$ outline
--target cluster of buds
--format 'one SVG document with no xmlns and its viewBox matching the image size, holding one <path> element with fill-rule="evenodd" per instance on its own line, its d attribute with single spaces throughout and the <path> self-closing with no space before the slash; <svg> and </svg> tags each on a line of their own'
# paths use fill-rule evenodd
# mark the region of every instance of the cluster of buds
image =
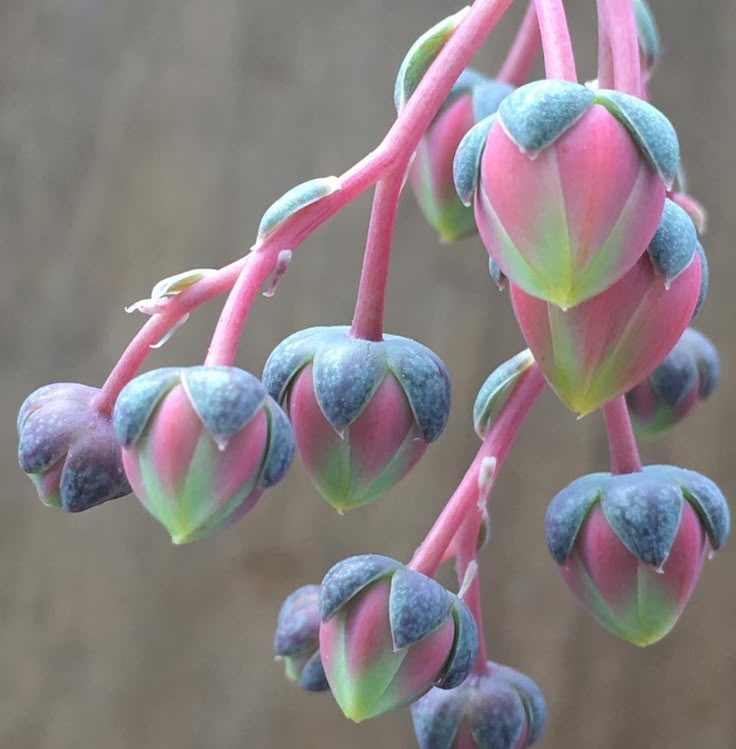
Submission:
<svg viewBox="0 0 736 749">
<path fill-rule="evenodd" d="M 545 702 L 535 682 L 514 669 L 488 661 L 482 630 L 478 555 L 488 536 L 487 500 L 497 473 L 532 404 L 546 384 L 578 416 L 603 409 L 611 448 L 611 471 L 582 476 L 553 498 L 546 515 L 546 543 L 566 582 L 586 609 L 609 631 L 637 645 L 652 645 L 672 629 L 690 597 L 706 558 L 724 545 L 731 523 L 725 498 L 715 483 L 693 471 L 671 466 L 641 466 L 633 433 L 653 437 L 672 426 L 712 393 L 718 379 L 719 355 L 708 338 L 688 327 L 705 301 L 709 269 L 699 236 L 705 229 L 705 211 L 685 190 L 677 136 L 670 121 L 645 98 L 646 85 L 659 57 L 659 39 L 652 14 L 642 0 L 600 1 L 601 49 L 598 81 L 579 84 L 561 2 L 548 3 L 537 19 L 533 2 L 497 81 L 465 66 L 499 16 L 500 0 L 479 0 L 420 36 L 401 65 L 394 90 L 398 119 L 382 146 L 340 177 L 319 177 L 290 189 L 265 212 L 251 254 L 219 271 L 198 268 L 163 280 L 134 308 L 153 316 L 100 389 L 67 383 L 43 387 L 27 398 L 18 415 L 19 461 L 45 504 L 77 513 L 132 491 L 178 545 L 204 538 L 242 518 L 287 471 L 297 450 L 317 490 L 340 512 L 370 503 L 398 483 L 442 434 L 450 411 L 450 376 L 436 353 L 410 338 L 383 334 L 383 312 L 393 228 L 403 183 L 409 181 L 429 222 L 445 243 L 479 232 L 494 282 L 506 289 L 527 349 L 495 369 L 478 393 L 472 417 L 483 446 L 409 564 L 377 554 L 355 555 L 332 566 L 320 585 L 304 585 L 284 600 L 273 646 L 289 677 L 307 691 L 330 692 L 346 716 L 358 722 L 410 704 L 419 749 L 524 749 L 538 740 L 546 720 Z M 301 239 L 371 184 L 377 184 L 353 325 L 313 327 L 290 335 L 268 357 L 261 380 L 233 365 L 239 333 L 258 290 L 271 278 L 266 296 L 272 296 Z M 198 303 L 231 288 L 204 365 L 137 372 L 148 350 L 164 342 Z M 436 569 L 449 558 L 456 561 L 457 594 L 434 580 Z M 526 83 L 541 38 L 549 77 Z"/>
</svg>

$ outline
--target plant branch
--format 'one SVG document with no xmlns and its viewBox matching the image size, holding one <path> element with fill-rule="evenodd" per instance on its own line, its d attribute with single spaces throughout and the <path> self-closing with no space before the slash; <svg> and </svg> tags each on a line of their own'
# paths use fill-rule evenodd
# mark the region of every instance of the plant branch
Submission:
<svg viewBox="0 0 736 749">
<path fill-rule="evenodd" d="M 641 464 L 628 410 L 624 396 L 619 396 L 604 406 L 603 411 L 608 437 L 611 459 L 611 473 L 616 474 L 633 473 L 641 470 Z"/>
</svg>

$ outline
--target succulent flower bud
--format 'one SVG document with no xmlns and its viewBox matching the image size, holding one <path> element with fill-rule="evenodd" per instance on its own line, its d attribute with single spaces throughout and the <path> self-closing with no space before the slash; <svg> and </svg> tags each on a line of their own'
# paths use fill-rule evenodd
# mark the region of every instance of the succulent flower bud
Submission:
<svg viewBox="0 0 736 749">
<path fill-rule="evenodd" d="M 149 512 L 167 528 L 175 544 L 187 543 L 205 536 L 240 519 L 257 502 L 263 491 L 281 479 L 291 463 L 294 446 L 291 428 L 281 409 L 269 398 L 263 385 L 253 375 L 232 366 L 196 366 L 187 368 L 163 368 L 146 373 L 129 382 L 119 396 L 113 414 L 115 434 L 122 445 L 125 470 L 135 493 Z"/>
<path fill-rule="evenodd" d="M 525 292 L 563 308 L 571 308 L 610 287 L 630 270 L 647 248 L 661 220 L 666 190 L 673 181 L 680 160 L 676 134 L 667 119 L 647 102 L 615 91 L 597 90 L 566 81 L 546 80 L 521 86 L 500 103 L 497 117 L 472 129 L 461 144 L 455 161 L 456 184 L 467 201 L 474 195 L 476 221 L 485 247 L 504 275 Z M 466 175 L 475 173 L 475 185 Z M 485 129 L 488 136 L 476 138 Z"/>
<path fill-rule="evenodd" d="M 319 604 L 322 621 L 320 632 L 320 650 L 324 667 L 332 692 L 345 715 L 356 722 L 399 708 L 416 700 L 434 686 L 450 689 L 456 687 L 466 679 L 477 656 L 478 636 L 474 618 L 463 602 L 432 579 L 389 558 L 377 555 L 362 555 L 344 560 L 333 567 L 322 581 Z"/>
<path fill-rule="evenodd" d="M 411 709 L 415 732 L 420 749 L 522 749 L 533 745 L 541 736 L 546 720 L 546 705 L 540 689 L 529 677 L 509 667 L 489 662 L 487 671 L 480 675 L 473 674 L 457 688 L 450 690 L 433 689 L 413 704 Z"/>
<path fill-rule="evenodd" d="M 650 374 L 662 361 L 680 337 L 692 318 L 701 291 L 702 271 L 701 256 L 696 253 L 685 270 L 678 275 L 668 288 L 665 279 L 656 272 L 647 254 L 618 282 L 600 294 L 566 311 L 526 293 L 512 283 L 510 289 L 514 312 L 528 346 L 550 385 L 564 404 L 581 416 L 592 412 L 614 398 L 625 393 Z"/>
<path fill-rule="evenodd" d="M 284 661 L 287 678 L 298 682 L 302 688 L 308 691 L 324 691 L 329 689 L 319 653 L 319 630 L 321 621 L 318 602 L 320 585 L 306 585 L 291 593 L 284 602 L 279 614 L 277 628 L 274 640 L 274 651 L 276 656 Z"/>
<path fill-rule="evenodd" d="M 449 415 L 450 391 L 449 376 L 440 358 L 417 342 L 397 336 L 385 336 L 383 341 L 377 342 L 353 338 L 346 327 L 319 327 L 301 331 L 290 336 L 273 351 L 264 367 L 263 382 L 273 398 L 284 405 L 291 419 L 298 449 L 315 485 L 329 503 L 341 512 L 374 500 L 403 477 L 424 453 L 429 443 L 439 438 Z"/>
<path fill-rule="evenodd" d="M 31 394 L 21 406 L 17 421 L 19 440 L 18 458 L 21 469 L 31 478 L 43 503 L 48 506 L 60 507 L 69 512 L 79 512 L 130 493 L 131 489 L 124 472 L 120 448 L 115 437 L 109 415 L 101 413 L 94 407 L 94 401 L 100 393 L 99 389 L 75 383 L 57 383 L 42 387 Z"/>
<path fill-rule="evenodd" d="M 476 122 L 495 112 L 501 102 L 514 88 L 508 84 L 489 80 L 469 68 L 463 73 L 420 142 L 409 173 L 410 182 L 425 218 L 436 229 L 442 242 L 450 242 L 476 232 L 476 226 L 472 207 L 464 205 L 456 194 L 453 178 L 453 159 L 458 146 L 466 133 Z"/>
<path fill-rule="evenodd" d="M 698 402 L 708 397 L 715 388 L 719 378 L 720 366 L 718 351 L 711 341 L 693 328 L 687 328 L 678 342 L 660 365 L 644 380 L 627 393 L 626 398 L 636 435 L 647 439 L 657 436 L 685 418 Z"/>
<path fill-rule="evenodd" d="M 726 542 L 730 526 L 729 510 L 722 493 L 712 481 L 695 472 L 671 466 L 650 466 L 637 473 L 618 475 L 596 473 L 577 479 L 552 500 L 546 515 L 546 536 L 549 549 L 567 584 L 586 609 L 605 627 L 618 636 L 640 646 L 652 645 L 670 631 L 683 611 L 699 577 L 708 549 L 717 550 Z"/>
</svg>

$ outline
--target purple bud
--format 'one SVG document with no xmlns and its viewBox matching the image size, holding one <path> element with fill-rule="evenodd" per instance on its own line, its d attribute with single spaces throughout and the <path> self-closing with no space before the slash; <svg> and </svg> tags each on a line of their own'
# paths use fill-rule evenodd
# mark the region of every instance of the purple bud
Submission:
<svg viewBox="0 0 736 749">
<path fill-rule="evenodd" d="M 120 447 L 115 437 L 110 417 L 95 409 L 94 402 L 100 393 L 99 389 L 75 383 L 57 383 L 40 388 L 30 395 L 21 406 L 17 422 L 19 438 L 19 464 L 35 484 L 40 500 L 48 506 L 58 506 L 69 512 L 79 512 L 130 493 L 131 489 L 124 472 Z"/>
<path fill-rule="evenodd" d="M 546 721 L 546 707 L 542 693 L 534 682 L 523 674 L 509 667 L 489 663 L 485 673 L 472 675 L 457 688 L 447 691 L 433 689 L 411 706 L 415 731 L 420 749 L 523 749 L 535 743 L 541 735 Z"/>
</svg>

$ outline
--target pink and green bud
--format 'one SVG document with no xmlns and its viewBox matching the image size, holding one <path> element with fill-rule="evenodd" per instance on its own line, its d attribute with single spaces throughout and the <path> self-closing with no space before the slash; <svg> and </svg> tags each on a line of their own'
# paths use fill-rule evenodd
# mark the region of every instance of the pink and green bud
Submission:
<svg viewBox="0 0 736 749">
<path fill-rule="evenodd" d="M 490 81 L 469 68 L 461 76 L 419 144 L 409 174 L 410 182 L 424 216 L 437 232 L 442 242 L 451 242 L 477 231 L 472 207 L 464 205 L 457 196 L 453 180 L 453 158 L 462 138 L 475 123 L 495 112 L 503 98 L 513 91 L 513 87 L 503 82 Z"/>
<path fill-rule="evenodd" d="M 570 308 L 607 289 L 626 274 L 645 252 L 661 220 L 667 186 L 672 184 L 680 159 L 676 134 L 667 119 L 648 103 L 617 91 L 593 90 L 567 81 L 547 80 L 525 85 L 504 98 L 496 116 L 475 126 L 459 146 L 455 161 L 456 189 L 464 202 L 474 200 L 476 221 L 485 246 L 502 273 L 525 292 L 563 308 Z"/>
<path fill-rule="evenodd" d="M 564 579 L 584 607 L 605 627 L 618 636 L 636 645 L 645 646 L 660 640 L 673 628 L 690 598 L 709 550 L 716 551 L 726 542 L 730 526 L 729 510 L 722 493 L 712 481 L 692 471 L 670 466 L 650 466 L 637 473 L 618 475 L 602 473 L 587 475 L 573 482 L 552 500 L 546 514 L 546 539 L 551 554 L 560 567 Z"/>
<path fill-rule="evenodd" d="M 333 567 L 324 578 L 320 592 L 320 650 L 325 671 L 333 695 L 346 716 L 358 722 L 404 706 L 416 700 L 434 686 L 452 690 L 467 678 L 477 655 L 478 637 L 474 618 L 463 602 L 432 579 L 389 558 L 376 555 L 363 555 L 344 560 Z"/>
<path fill-rule="evenodd" d="M 719 378 L 720 366 L 718 351 L 711 341 L 693 328 L 688 328 L 662 363 L 644 380 L 627 393 L 626 399 L 636 435 L 646 438 L 656 437 L 684 419 L 699 401 L 706 399 L 714 390 Z"/>
<path fill-rule="evenodd" d="M 284 602 L 279 614 L 277 628 L 274 640 L 274 650 L 276 657 L 284 662 L 287 678 L 298 683 L 306 691 L 324 691 L 329 689 L 319 651 L 319 634 L 321 619 L 319 611 L 319 585 L 306 585 L 291 593 Z"/>
<path fill-rule="evenodd" d="M 18 456 L 20 467 L 34 483 L 40 500 L 47 506 L 60 507 L 69 512 L 80 512 L 132 492 L 123 468 L 120 447 L 115 437 L 110 416 L 101 412 L 93 405 L 100 394 L 100 389 L 75 383 L 57 383 L 42 387 L 30 395 L 21 406 L 17 420 L 19 440 Z"/>
<path fill-rule="evenodd" d="M 510 287 L 513 308 L 525 340 L 551 387 L 566 406 L 581 416 L 592 412 L 614 398 L 625 393 L 647 377 L 663 360 L 675 345 L 691 320 L 702 291 L 701 255 L 695 254 L 686 268 L 668 285 L 658 273 L 647 254 L 618 282 L 600 294 L 566 311 L 528 294 L 512 283 Z"/>
<path fill-rule="evenodd" d="M 524 749 L 533 745 L 541 737 L 546 721 L 546 706 L 541 690 L 529 677 L 512 668 L 489 662 L 484 674 L 473 674 L 457 688 L 450 690 L 433 689 L 413 704 L 411 709 L 415 732 L 420 749 Z"/>
<path fill-rule="evenodd" d="M 294 446 L 291 428 L 285 415 L 254 376 L 238 368 L 222 366 L 197 366 L 186 368 L 168 368 L 151 371 L 132 380 L 122 391 L 115 405 L 113 420 L 116 435 L 123 448 L 124 467 L 133 490 L 143 505 L 169 532 L 174 543 L 181 544 L 199 539 L 240 519 L 254 506 L 265 489 L 278 482 L 285 474 L 292 460 Z"/>
<path fill-rule="evenodd" d="M 400 480 L 422 456 L 430 443 L 439 437 L 447 421 L 450 403 L 450 382 L 445 366 L 435 354 L 417 342 L 397 336 L 386 336 L 379 342 L 353 338 L 345 327 L 320 327 L 298 332 L 286 339 L 272 352 L 264 368 L 263 382 L 273 398 L 284 405 L 293 425 L 297 447 L 315 486 L 331 505 L 341 511 L 365 504 L 375 499 Z"/>
</svg>

